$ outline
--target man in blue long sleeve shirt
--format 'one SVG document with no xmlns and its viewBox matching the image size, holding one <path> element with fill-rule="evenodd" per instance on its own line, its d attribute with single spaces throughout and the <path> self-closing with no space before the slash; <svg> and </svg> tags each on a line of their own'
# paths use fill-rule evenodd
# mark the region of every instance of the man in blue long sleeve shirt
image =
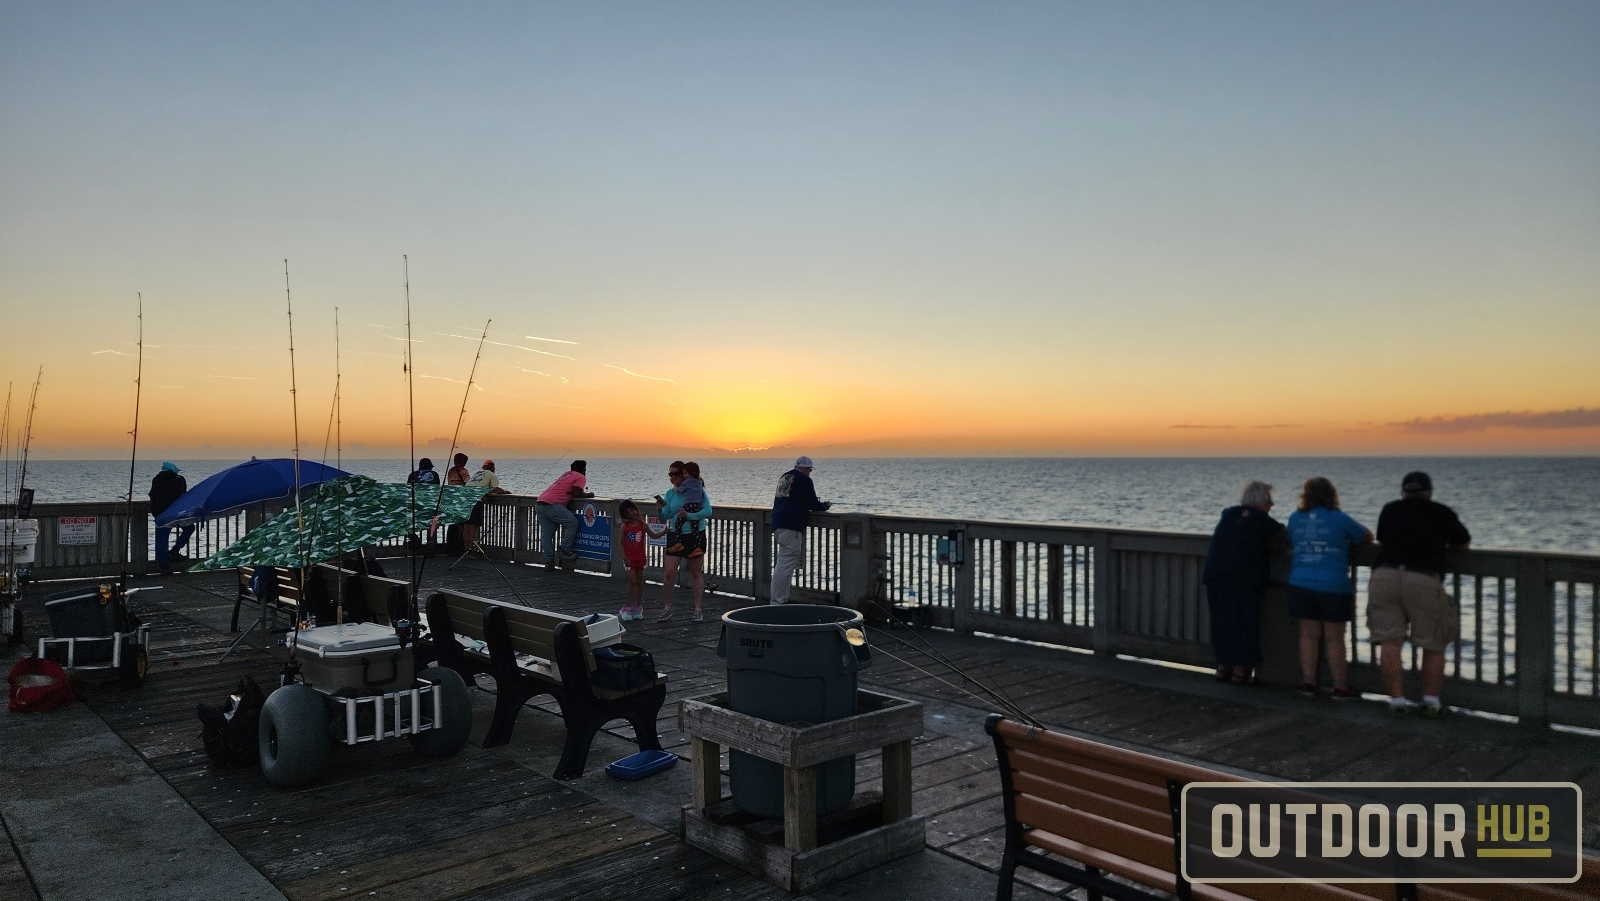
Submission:
<svg viewBox="0 0 1600 901">
<path fill-rule="evenodd" d="M 797 459 L 793 468 L 780 477 L 772 510 L 771 523 L 777 551 L 770 592 L 770 604 L 785 604 L 789 598 L 793 571 L 803 567 L 806 522 L 809 513 L 828 510 L 831 504 L 819 501 L 810 474 L 814 468 L 811 458 L 803 455 Z"/>
</svg>

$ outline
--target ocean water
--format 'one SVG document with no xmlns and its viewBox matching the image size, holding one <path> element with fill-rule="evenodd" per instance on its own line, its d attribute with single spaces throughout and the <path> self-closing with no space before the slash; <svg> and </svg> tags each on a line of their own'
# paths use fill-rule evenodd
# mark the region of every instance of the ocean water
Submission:
<svg viewBox="0 0 1600 901">
<path fill-rule="evenodd" d="M 834 510 L 934 517 L 1114 526 L 1209 533 L 1221 508 L 1236 503 L 1244 481 L 1257 478 L 1275 484 L 1276 516 L 1287 518 L 1303 480 L 1317 475 L 1329 477 L 1340 490 L 1343 510 L 1371 528 L 1383 504 L 1398 496 L 1401 475 L 1416 468 L 1431 473 L 1437 500 L 1453 507 L 1473 534 L 1474 546 L 1600 553 L 1600 457 L 1266 458 L 1010 458 L 818 459 L 814 476 L 820 497 L 834 502 Z M 127 462 L 31 460 L 27 483 L 36 490 L 36 503 L 113 500 L 125 494 L 128 481 Z M 790 465 L 787 459 L 718 458 L 701 463 L 713 503 L 769 506 L 776 478 Z M 647 498 L 668 488 L 667 459 L 590 459 L 588 470 L 592 490 L 601 495 Z M 537 493 L 563 472 L 569 461 L 496 458 L 502 484 L 515 493 Z M 404 460 L 345 460 L 344 468 L 385 481 L 403 481 L 409 465 Z M 190 485 L 238 460 L 177 460 Z M 142 498 L 161 461 L 141 461 L 136 469 L 135 495 Z"/>
</svg>

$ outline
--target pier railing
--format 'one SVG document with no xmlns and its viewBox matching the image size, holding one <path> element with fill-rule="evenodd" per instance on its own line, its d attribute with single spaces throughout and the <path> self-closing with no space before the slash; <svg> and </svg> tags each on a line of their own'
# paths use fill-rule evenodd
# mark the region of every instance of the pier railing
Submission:
<svg viewBox="0 0 1600 901">
<path fill-rule="evenodd" d="M 921 606 L 935 626 L 1190 666 L 1212 667 L 1209 610 L 1200 577 L 1209 535 L 1084 526 L 851 514 L 821 513 L 809 517 L 805 565 L 795 576 L 792 600 L 860 607 Z M 1455 704 L 1523 719 L 1600 728 L 1600 555 L 1477 549 L 1451 553 L 1444 585 L 1458 604 L 1462 637 L 1446 653 L 1447 699 Z M 130 537 L 123 503 L 38 505 L 33 513 L 42 525 L 34 575 L 52 579 L 114 573 L 131 538 L 133 572 L 142 573 L 150 566 L 153 532 L 144 502 L 137 502 Z M 707 581 L 712 590 L 766 601 L 775 549 L 766 508 L 718 506 L 708 523 Z M 487 498 L 480 543 L 492 558 L 520 563 L 542 563 L 534 497 L 504 494 Z M 1296 625 L 1286 613 L 1286 558 L 1277 561 L 1262 615 L 1263 680 L 1288 685 L 1299 681 Z M 1349 633 L 1352 685 L 1364 691 L 1383 691 L 1365 621 L 1366 588 L 1377 548 L 1367 545 L 1352 554 L 1358 613 Z M 610 557 L 579 560 L 578 569 L 600 575 L 623 576 L 617 500 L 582 500 L 610 525 Z M 203 525 L 187 549 L 197 559 L 226 546 L 262 519 L 242 514 Z M 939 539 L 952 540 L 965 559 L 959 567 L 940 562 Z M 1408 645 L 1402 655 L 1414 695 L 1420 655 Z M 661 579 L 662 549 L 648 547 L 646 576 Z M 379 552 L 404 553 L 405 539 L 395 539 Z M 419 537 L 438 552 L 442 534 Z M 84 541 L 94 519 L 94 543 Z"/>
<path fill-rule="evenodd" d="M 1052 644 L 1091 652 L 1208 668 L 1213 665 L 1206 589 L 1200 580 L 1209 534 L 1061 525 L 824 513 L 809 518 L 805 566 L 795 575 L 792 599 L 857 607 L 923 606 L 934 626 Z M 1447 699 L 1458 705 L 1525 720 L 1600 727 L 1600 555 L 1507 550 L 1471 550 L 1451 553 L 1444 585 L 1458 605 L 1463 634 L 1446 655 Z M 718 506 L 708 525 L 707 579 L 718 591 L 767 600 L 774 549 L 767 509 Z M 1263 679 L 1282 685 L 1299 682 L 1296 625 L 1287 613 L 1288 557 L 1277 561 L 1262 616 Z M 541 563 L 531 497 L 503 496 L 491 500 L 506 528 L 485 528 L 484 542 L 492 557 Z M 1348 640 L 1352 686 L 1365 691 L 1384 691 L 1365 621 L 1366 589 L 1377 547 L 1367 545 L 1352 554 L 1358 607 Z M 1407 644 L 1402 651 L 1410 693 L 1416 695 L 1421 653 Z M 960 567 L 940 562 L 939 539 L 953 538 L 965 559 Z M 621 545 L 614 500 L 587 501 L 613 522 L 613 548 Z M 580 561 L 580 569 L 621 575 L 620 553 L 611 561 Z M 646 577 L 660 579 L 661 549 L 651 547 Z"/>
</svg>

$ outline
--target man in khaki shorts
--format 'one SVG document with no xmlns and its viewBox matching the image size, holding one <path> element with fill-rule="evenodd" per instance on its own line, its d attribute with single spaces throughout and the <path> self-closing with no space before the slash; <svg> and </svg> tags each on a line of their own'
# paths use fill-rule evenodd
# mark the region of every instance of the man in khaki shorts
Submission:
<svg viewBox="0 0 1600 901">
<path fill-rule="evenodd" d="M 1467 547 L 1471 536 L 1450 507 L 1432 501 L 1432 479 L 1424 472 L 1410 472 L 1402 479 L 1402 498 L 1384 506 L 1378 522 L 1379 557 L 1368 586 L 1367 620 L 1372 641 L 1381 644 L 1381 669 L 1393 713 L 1405 713 L 1417 708 L 1423 716 L 1438 716 L 1444 712 L 1440 698 L 1444 679 L 1445 649 L 1459 637 L 1459 607 L 1442 585 L 1447 550 Z M 1402 645 L 1406 639 L 1423 650 L 1422 671 L 1423 703 L 1419 706 L 1405 697 L 1402 664 Z"/>
</svg>

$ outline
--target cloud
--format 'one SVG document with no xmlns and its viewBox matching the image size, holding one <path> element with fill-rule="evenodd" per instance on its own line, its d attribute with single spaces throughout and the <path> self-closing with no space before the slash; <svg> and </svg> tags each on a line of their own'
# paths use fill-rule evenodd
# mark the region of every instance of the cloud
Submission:
<svg viewBox="0 0 1600 901">
<path fill-rule="evenodd" d="M 651 376 L 637 373 L 623 367 L 610 364 L 601 364 L 610 368 L 621 371 L 630 376 L 643 379 L 667 382 L 677 384 L 675 380 L 668 378 Z"/>
<path fill-rule="evenodd" d="M 1236 428 L 1231 425 L 1184 424 L 1175 424 L 1168 427 L 1175 429 L 1195 429 L 1199 430 L 1212 429 L 1219 429 L 1224 430 Z"/>
<path fill-rule="evenodd" d="M 247 377 L 224 375 L 219 375 L 207 374 L 203 377 L 210 378 L 236 380 L 257 380 L 257 377 Z"/>
<path fill-rule="evenodd" d="M 433 333 L 440 336 L 477 341 L 481 340 L 487 344 L 518 349 L 537 354 L 578 362 L 576 358 L 520 345 L 488 340 L 478 336 L 443 333 Z"/>
<path fill-rule="evenodd" d="M 1537 412 L 1533 411 L 1510 411 L 1458 416 L 1420 417 L 1387 425 L 1407 431 L 1437 434 L 1454 434 L 1483 431 L 1494 428 L 1544 430 L 1559 429 L 1582 429 L 1600 427 L 1600 410 L 1581 407 L 1567 410 Z"/>
<path fill-rule="evenodd" d="M 90 355 L 109 354 L 128 356 L 133 356 L 133 354 L 125 353 L 120 351 L 107 349 L 93 352 Z"/>
<path fill-rule="evenodd" d="M 576 346 L 577 342 L 568 340 L 549 338 L 537 336 L 527 335 L 525 339 L 554 343 L 570 345 Z"/>
</svg>

